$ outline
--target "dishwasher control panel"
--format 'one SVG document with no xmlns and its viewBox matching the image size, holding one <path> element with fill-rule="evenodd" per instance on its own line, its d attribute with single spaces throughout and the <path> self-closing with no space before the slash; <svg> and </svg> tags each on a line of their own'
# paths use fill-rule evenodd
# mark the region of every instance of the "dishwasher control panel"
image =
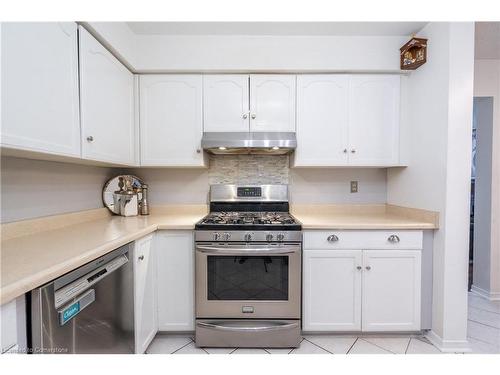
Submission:
<svg viewBox="0 0 500 375">
<path fill-rule="evenodd" d="M 124 253 L 109 262 L 87 274 L 65 286 L 55 291 L 55 305 L 57 309 L 71 300 L 76 297 L 87 289 L 101 280 L 106 276 L 123 265 L 128 262 L 128 258 Z"/>
</svg>

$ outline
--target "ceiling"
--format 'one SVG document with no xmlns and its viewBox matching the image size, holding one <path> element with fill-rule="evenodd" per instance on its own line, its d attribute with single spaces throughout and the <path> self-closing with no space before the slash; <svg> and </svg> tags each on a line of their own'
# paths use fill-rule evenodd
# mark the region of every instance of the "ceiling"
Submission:
<svg viewBox="0 0 500 375">
<path fill-rule="evenodd" d="M 290 35 L 340 36 L 344 35 L 365 36 L 408 36 L 424 27 L 427 22 L 127 22 L 130 28 L 135 34 L 178 35 L 279 35 L 285 36 Z"/>
<path fill-rule="evenodd" d="M 500 22 L 477 22 L 475 30 L 475 59 L 500 59 Z"/>
</svg>

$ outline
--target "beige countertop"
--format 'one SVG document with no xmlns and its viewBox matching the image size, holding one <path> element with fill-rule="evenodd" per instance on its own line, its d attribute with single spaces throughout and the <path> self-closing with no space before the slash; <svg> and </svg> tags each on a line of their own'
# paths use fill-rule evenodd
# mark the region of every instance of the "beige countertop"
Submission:
<svg viewBox="0 0 500 375">
<path fill-rule="evenodd" d="M 1 257 L 0 304 L 5 303 L 125 244 L 160 229 L 173 230 L 193 230 L 196 222 L 207 214 L 207 205 L 173 205 L 153 208 L 150 216 L 126 217 L 112 216 L 105 208 L 6 224 L 2 225 Z M 302 224 L 304 229 L 434 229 L 438 227 L 438 214 L 433 212 L 387 205 L 293 205 L 291 211 Z"/>
</svg>

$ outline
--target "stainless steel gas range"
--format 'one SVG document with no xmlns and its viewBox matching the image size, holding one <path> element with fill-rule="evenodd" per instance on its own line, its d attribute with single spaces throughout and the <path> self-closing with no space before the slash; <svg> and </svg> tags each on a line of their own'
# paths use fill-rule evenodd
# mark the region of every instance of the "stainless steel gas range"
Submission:
<svg viewBox="0 0 500 375">
<path fill-rule="evenodd" d="M 301 274 L 301 260 L 302 240 L 301 225 L 289 212 L 288 185 L 276 185 L 242 186 L 236 185 L 212 185 L 210 192 L 210 213 L 195 226 L 196 256 L 196 345 L 200 347 L 298 347 L 300 340 Z"/>
</svg>

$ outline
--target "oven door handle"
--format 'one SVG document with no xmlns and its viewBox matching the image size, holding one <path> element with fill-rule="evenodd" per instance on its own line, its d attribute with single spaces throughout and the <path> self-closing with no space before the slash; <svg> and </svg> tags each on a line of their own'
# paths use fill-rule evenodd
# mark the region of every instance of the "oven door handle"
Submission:
<svg viewBox="0 0 500 375">
<path fill-rule="evenodd" d="M 274 331 L 278 331 L 298 328 L 298 323 L 280 324 L 280 325 L 244 326 L 239 327 L 235 326 L 229 326 L 221 324 L 216 324 L 204 322 L 197 322 L 196 325 L 201 328 L 213 329 L 214 330 L 236 332 L 251 332 Z"/>
<path fill-rule="evenodd" d="M 223 247 L 203 246 L 196 246 L 196 250 L 203 253 L 216 254 L 225 254 L 229 255 L 238 254 L 292 254 L 300 251 L 300 246 L 289 247 L 269 248 L 227 248 Z"/>
</svg>

